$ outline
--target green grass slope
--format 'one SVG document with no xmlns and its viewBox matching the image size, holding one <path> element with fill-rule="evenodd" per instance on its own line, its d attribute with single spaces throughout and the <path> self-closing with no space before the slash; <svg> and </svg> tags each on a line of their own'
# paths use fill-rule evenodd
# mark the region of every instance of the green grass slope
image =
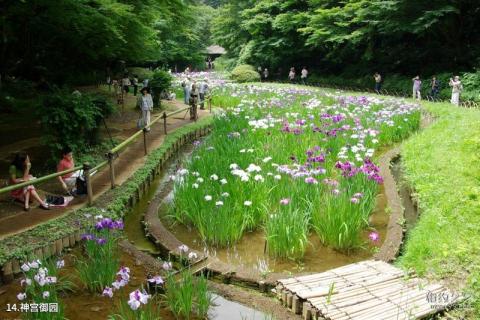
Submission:
<svg viewBox="0 0 480 320">
<path fill-rule="evenodd" d="M 456 316 L 469 319 L 480 319 L 480 141 L 480 111 L 458 108 L 448 104 L 424 103 L 425 109 L 437 118 L 434 123 L 405 142 L 402 151 L 402 157 L 406 179 L 415 190 L 421 215 L 415 228 L 408 234 L 403 254 L 398 263 L 407 268 L 412 268 L 421 275 L 445 280 L 454 286 L 462 288 L 472 296 L 468 305 L 463 305 L 454 312 Z"/>
</svg>

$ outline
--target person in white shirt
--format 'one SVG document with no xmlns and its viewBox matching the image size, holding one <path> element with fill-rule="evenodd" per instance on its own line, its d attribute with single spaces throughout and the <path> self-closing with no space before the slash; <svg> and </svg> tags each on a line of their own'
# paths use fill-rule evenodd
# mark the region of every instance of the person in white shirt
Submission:
<svg viewBox="0 0 480 320">
<path fill-rule="evenodd" d="M 265 68 L 263 73 L 264 79 L 265 82 L 268 78 L 269 74 L 269 72 L 267 68 L 266 68 Z"/>
<path fill-rule="evenodd" d="M 148 88 L 146 87 L 145 87 L 141 89 L 141 95 L 138 96 L 137 101 L 137 105 L 140 109 L 142 114 L 143 126 L 146 127 L 146 131 L 150 131 L 149 124 L 150 126 L 150 114 L 153 109 L 153 100 Z"/>
<path fill-rule="evenodd" d="M 208 92 L 208 78 L 206 78 L 200 83 L 199 87 L 199 91 L 200 107 L 201 110 L 205 110 L 204 105 L 204 103 L 205 97 Z"/>
<path fill-rule="evenodd" d="M 303 67 L 302 71 L 301 72 L 301 80 L 304 85 L 306 85 L 306 81 L 308 76 L 308 69 L 307 71 L 306 67 Z"/>
<path fill-rule="evenodd" d="M 294 82 L 295 78 L 295 69 L 293 66 L 290 70 L 288 77 L 290 81 L 290 82 Z"/>
<path fill-rule="evenodd" d="M 131 85 L 130 79 L 129 79 L 127 74 L 125 74 L 121 81 L 122 85 L 122 90 L 126 93 L 124 94 L 128 94 L 129 90 L 129 86 Z"/>
<path fill-rule="evenodd" d="M 460 76 L 456 76 L 452 79 L 451 77 L 449 84 L 452 88 L 452 90 L 451 103 L 455 105 L 459 106 L 460 102 L 460 94 L 462 90 L 463 92 L 463 86 L 460 80 Z"/>
</svg>

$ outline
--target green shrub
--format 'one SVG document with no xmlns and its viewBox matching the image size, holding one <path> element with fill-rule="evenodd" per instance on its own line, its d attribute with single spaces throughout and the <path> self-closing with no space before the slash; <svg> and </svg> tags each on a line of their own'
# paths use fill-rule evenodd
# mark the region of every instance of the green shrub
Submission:
<svg viewBox="0 0 480 320">
<path fill-rule="evenodd" d="M 462 82 L 464 87 L 464 91 L 462 95 L 462 100 L 471 100 L 480 101 L 480 70 L 475 71 L 477 72 L 471 73 L 464 73 L 461 77 Z"/>
<path fill-rule="evenodd" d="M 233 69 L 234 68 L 237 61 L 235 58 L 228 58 L 224 56 L 222 56 L 214 60 L 215 71 L 229 71 Z"/>
<path fill-rule="evenodd" d="M 132 67 L 127 69 L 130 75 L 137 75 L 139 81 L 143 81 L 145 79 L 152 79 L 154 75 L 154 72 L 147 68 L 137 67 Z"/>
<path fill-rule="evenodd" d="M 231 75 L 231 79 L 235 81 L 240 83 L 247 82 L 253 82 L 260 81 L 260 76 L 253 66 L 249 65 L 239 65 L 232 70 Z"/>
<path fill-rule="evenodd" d="M 164 90 L 168 90 L 171 86 L 171 85 L 173 78 L 171 74 L 163 70 L 156 70 L 153 76 L 152 80 L 149 81 L 149 85 L 151 89 L 154 105 L 154 107 L 160 107 L 160 98 L 161 94 Z"/>
<path fill-rule="evenodd" d="M 44 133 L 43 139 L 45 144 L 50 148 L 53 157 L 57 157 L 60 152 L 65 145 L 69 146 L 76 152 L 81 152 L 89 146 L 94 145 L 99 143 L 99 129 L 101 126 L 103 118 L 108 116 L 113 111 L 113 107 L 104 97 L 76 92 L 72 93 L 65 90 L 60 90 L 56 89 L 54 93 L 45 97 L 38 110 L 41 123 Z"/>
</svg>

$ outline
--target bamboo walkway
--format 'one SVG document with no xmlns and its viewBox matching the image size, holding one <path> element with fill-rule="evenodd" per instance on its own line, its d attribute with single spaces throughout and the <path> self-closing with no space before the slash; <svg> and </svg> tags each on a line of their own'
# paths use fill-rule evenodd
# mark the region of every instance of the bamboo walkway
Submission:
<svg viewBox="0 0 480 320">
<path fill-rule="evenodd" d="M 411 319 L 420 319 L 438 312 L 454 304 L 458 303 L 461 298 L 457 293 L 453 292 L 438 284 L 432 284 L 411 274 L 406 273 L 400 269 L 382 261 L 368 260 L 334 269 L 321 273 L 304 276 L 278 280 L 275 292 L 284 305 L 296 314 L 302 314 L 305 320 L 325 319 L 332 320 L 371 320 L 390 319 L 394 320 Z"/>
</svg>

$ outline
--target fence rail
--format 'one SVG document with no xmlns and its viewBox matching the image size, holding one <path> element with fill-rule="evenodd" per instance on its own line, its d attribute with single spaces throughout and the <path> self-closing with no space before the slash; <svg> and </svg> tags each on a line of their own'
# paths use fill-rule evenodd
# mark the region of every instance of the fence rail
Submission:
<svg viewBox="0 0 480 320">
<path fill-rule="evenodd" d="M 81 166 L 77 166 L 67 170 L 50 174 L 37 178 L 5 187 L 0 189 L 0 194 L 5 193 L 31 185 L 36 185 L 59 177 L 83 169 L 87 187 L 88 204 L 91 205 L 93 201 L 93 193 L 91 179 L 94 174 L 99 170 L 108 165 L 110 166 L 110 173 L 111 187 L 115 189 L 115 178 L 114 163 L 115 159 L 119 157 L 119 152 L 125 149 L 130 144 L 136 140 L 139 136 L 143 135 L 144 149 L 145 155 L 148 155 L 147 142 L 147 135 L 153 125 L 163 120 L 164 134 L 167 135 L 167 119 L 182 112 L 188 112 L 193 106 L 189 106 L 169 113 L 164 112 L 153 119 L 150 124 L 139 130 L 110 150 L 105 155 L 106 159 L 92 168 L 89 163 L 85 163 Z M 206 102 L 210 113 L 212 112 L 212 96 L 210 95 L 203 100 L 197 102 L 197 106 Z M 196 122 L 198 117 L 196 111 L 195 114 L 194 121 Z"/>
</svg>

